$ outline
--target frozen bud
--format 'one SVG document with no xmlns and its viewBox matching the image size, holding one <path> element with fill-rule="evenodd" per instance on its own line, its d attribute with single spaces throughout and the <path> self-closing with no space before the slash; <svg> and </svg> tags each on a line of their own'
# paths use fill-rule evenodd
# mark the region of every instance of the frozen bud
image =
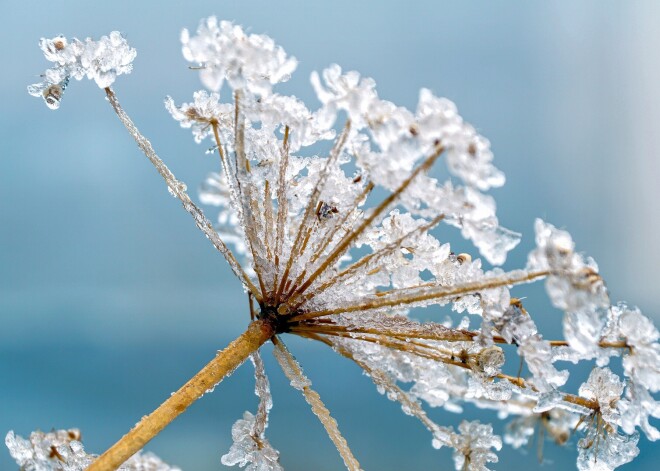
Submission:
<svg viewBox="0 0 660 471">
<path fill-rule="evenodd" d="M 586 382 L 581 385 L 579 389 L 580 396 L 598 403 L 599 410 L 598 411 L 606 422 L 614 424 L 618 424 L 619 416 L 617 404 L 623 392 L 624 386 L 619 377 L 612 372 L 609 368 L 594 368 Z"/>
<path fill-rule="evenodd" d="M 584 259 L 582 255 L 574 251 L 574 243 L 569 233 L 558 229 L 538 218 L 535 223 L 536 239 L 536 249 L 529 254 L 527 268 L 532 271 L 550 271 L 546 284 L 546 289 L 554 306 L 567 311 L 590 310 L 609 307 L 609 297 L 604 283 L 598 272 L 598 268 L 594 260 L 590 258 Z"/>
<path fill-rule="evenodd" d="M 493 434 L 493 430 L 491 425 L 483 424 L 477 421 L 462 421 L 458 428 L 460 433 L 454 436 L 452 445 L 455 450 L 453 456 L 456 470 L 479 471 L 484 471 L 488 470 L 486 464 L 490 462 L 497 462 L 499 457 L 490 449 L 500 450 L 502 446 L 501 438 Z"/>
<path fill-rule="evenodd" d="M 89 38 L 82 41 L 75 38 L 69 41 L 61 35 L 51 39 L 41 38 L 40 46 L 47 60 L 56 63 L 53 67 L 45 71 L 43 75 L 44 80 L 40 83 L 29 85 L 28 92 L 33 96 L 41 96 L 49 108 L 54 109 L 59 108 L 61 97 L 70 79 L 80 80 L 85 77 L 94 80 L 100 88 L 110 87 L 118 75 L 131 73 L 132 69 L 132 63 L 136 56 L 136 50 L 130 47 L 124 37 L 118 31 L 114 31 L 108 36 L 103 36 L 97 42 Z"/>
<path fill-rule="evenodd" d="M 64 77 L 59 83 L 51 83 L 48 81 L 28 86 L 28 93 L 33 96 L 38 97 L 42 97 L 49 108 L 54 110 L 59 108 L 62 96 L 69 82 L 69 77 Z"/>
<path fill-rule="evenodd" d="M 456 261 L 460 264 L 467 263 L 471 263 L 472 259 L 471 255 L 467 253 L 461 253 L 456 256 Z"/>
<path fill-rule="evenodd" d="M 639 448 L 636 446 L 639 439 L 639 434 L 627 435 L 621 435 L 613 428 L 607 426 L 601 427 L 592 427 L 588 428 L 585 437 L 579 440 L 578 445 L 578 449 L 579 453 L 577 461 L 577 468 L 581 471 L 610 471 L 616 468 L 632 461 L 639 453 Z"/>
<path fill-rule="evenodd" d="M 477 353 L 474 360 L 474 364 L 473 368 L 477 371 L 491 377 L 495 376 L 500 373 L 501 367 L 505 361 L 505 357 L 501 348 L 496 346 L 491 346 L 484 349 Z"/>
<path fill-rule="evenodd" d="M 225 128 L 233 128 L 233 114 L 234 112 L 232 104 L 221 104 L 219 101 L 219 94 L 215 93 L 209 93 L 205 91 L 198 91 L 193 94 L 193 103 L 185 103 L 177 107 L 171 97 L 167 97 L 165 101 L 165 107 L 175 120 L 179 122 L 182 128 L 192 128 L 194 140 L 198 143 L 208 136 L 213 136 L 213 124 Z"/>
</svg>

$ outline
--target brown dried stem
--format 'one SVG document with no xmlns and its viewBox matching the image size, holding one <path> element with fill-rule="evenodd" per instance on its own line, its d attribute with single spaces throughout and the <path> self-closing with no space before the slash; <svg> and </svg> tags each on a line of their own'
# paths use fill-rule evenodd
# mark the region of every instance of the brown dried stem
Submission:
<svg viewBox="0 0 660 471">
<path fill-rule="evenodd" d="M 403 339 L 393 339 L 383 335 L 376 336 L 358 335 L 352 333 L 338 332 L 322 332 L 322 335 L 332 336 L 342 338 L 358 341 L 364 341 L 377 344 L 388 348 L 431 360 L 436 361 L 455 366 L 460 368 L 472 370 L 472 366 L 468 361 L 464 361 L 457 355 L 448 355 L 432 346 L 421 343 Z M 599 406 L 597 402 L 570 394 L 564 394 L 562 398 L 564 401 L 594 410 L 598 410 Z M 529 388 L 534 391 L 537 391 L 534 387 L 526 382 L 521 378 L 508 375 L 499 372 L 494 378 L 505 380 L 521 388 Z M 318 336 L 313 332 L 301 330 L 294 328 L 291 331 L 300 335 L 311 338 L 315 338 Z"/>
<path fill-rule="evenodd" d="M 292 264 L 295 258 L 302 255 L 304 249 L 300 248 L 301 241 L 305 233 L 311 233 L 312 228 L 308 224 L 317 206 L 321 192 L 325 184 L 326 177 L 334 164 L 340 155 L 349 133 L 351 124 L 349 119 L 345 125 L 341 135 L 337 139 L 322 170 L 310 196 L 303 218 L 298 230 L 287 261 L 284 272 L 275 296 L 276 302 L 279 300 L 285 287 Z"/>
<path fill-rule="evenodd" d="M 356 262 L 347 267 L 330 279 L 320 285 L 306 295 L 297 303 L 290 309 L 294 311 L 315 296 L 341 281 L 355 275 L 358 269 L 370 262 L 375 262 L 397 250 L 406 239 L 416 234 L 425 232 L 436 226 L 445 217 L 442 213 L 429 222 L 413 229 L 400 237 L 395 241 L 380 249 L 361 258 Z M 288 301 L 289 304 L 296 299 L 296 292 Z"/>
<path fill-rule="evenodd" d="M 306 337 L 322 342 L 335 350 L 341 355 L 353 361 L 368 374 L 376 386 L 384 388 L 388 393 L 388 397 L 392 398 L 401 404 L 402 407 L 410 414 L 418 418 L 423 425 L 432 433 L 434 438 L 442 441 L 444 446 L 451 446 L 451 430 L 440 426 L 431 420 L 419 403 L 419 402 L 412 398 L 394 382 L 388 374 L 381 370 L 373 368 L 364 362 L 355 358 L 352 352 L 340 345 L 335 344 L 329 340 L 321 336 L 310 333 Z"/>
<path fill-rule="evenodd" d="M 393 307 L 401 305 L 411 305 L 416 303 L 438 299 L 449 298 L 476 293 L 480 291 L 529 282 L 550 275 L 549 271 L 539 271 L 539 272 L 507 274 L 484 281 L 472 282 L 452 287 L 440 286 L 430 283 L 413 287 L 393 290 L 378 294 L 376 298 L 369 299 L 367 302 L 318 311 L 309 312 L 292 316 L 291 321 L 301 321 L 335 314 L 357 312 L 387 307 Z M 417 288 L 421 289 L 419 293 L 403 294 Z M 432 289 L 435 285 L 438 289 Z"/>
<path fill-rule="evenodd" d="M 344 254 L 350 248 L 352 244 L 374 221 L 385 210 L 403 193 L 417 176 L 428 170 L 445 149 L 439 144 L 433 154 L 426 158 L 419 166 L 414 169 L 406 179 L 402 182 L 400 186 L 371 211 L 371 212 L 363 221 L 358 228 L 346 235 L 337 245 L 333 250 L 301 286 L 297 292 L 298 295 L 303 294 L 312 283 Z"/>
<path fill-rule="evenodd" d="M 216 385 L 243 362 L 249 355 L 258 350 L 260 346 L 273 336 L 274 332 L 272 325 L 264 320 L 258 320 L 251 323 L 246 331 L 232 342 L 177 391 L 173 394 L 154 411 L 139 422 L 125 435 L 88 467 L 86 471 L 113 471 L 139 450 L 193 403 Z"/>
</svg>

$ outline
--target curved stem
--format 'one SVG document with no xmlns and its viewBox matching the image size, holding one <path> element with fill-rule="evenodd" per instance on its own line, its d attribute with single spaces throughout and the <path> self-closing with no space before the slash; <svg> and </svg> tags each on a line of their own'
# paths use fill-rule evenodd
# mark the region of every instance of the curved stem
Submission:
<svg viewBox="0 0 660 471">
<path fill-rule="evenodd" d="M 254 352 L 265 342 L 274 335 L 273 327 L 268 321 L 258 320 L 251 323 L 246 331 L 232 342 L 177 391 L 173 394 L 154 411 L 139 422 L 132 429 L 88 467 L 86 471 L 114 471 L 129 458 L 138 451 L 195 401 L 216 385 L 242 363 L 250 354 Z"/>
</svg>

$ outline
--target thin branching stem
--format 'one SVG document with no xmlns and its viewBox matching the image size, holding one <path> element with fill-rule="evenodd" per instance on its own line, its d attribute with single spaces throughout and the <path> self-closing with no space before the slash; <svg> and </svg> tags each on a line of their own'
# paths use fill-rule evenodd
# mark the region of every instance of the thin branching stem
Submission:
<svg viewBox="0 0 660 471">
<path fill-rule="evenodd" d="M 315 248 L 313 254 L 310 258 L 310 264 L 315 263 L 322 255 L 336 235 L 335 228 L 342 228 L 349 218 L 355 214 L 357 209 L 366 199 L 375 187 L 374 182 L 367 182 L 363 189 L 354 199 L 350 207 L 346 210 L 344 214 L 338 218 L 332 229 L 328 229 L 320 242 Z M 350 229 L 344 229 L 346 232 Z"/>
<path fill-rule="evenodd" d="M 323 334 L 338 332 L 377 335 L 383 335 L 401 340 L 407 341 L 411 339 L 451 342 L 473 342 L 480 334 L 478 332 L 446 328 L 441 324 L 431 323 L 421 324 L 417 327 L 406 328 L 405 326 L 397 326 L 390 331 L 386 326 L 377 325 L 373 327 L 337 325 L 331 322 L 321 323 L 314 321 L 295 324 L 291 327 L 291 332 L 306 332 Z M 629 348 L 625 341 L 610 342 L 602 341 L 598 344 L 600 348 L 612 348 L 616 349 Z M 511 343 L 501 336 L 493 336 L 492 341 L 497 344 L 503 344 L 518 347 L 516 343 Z M 568 340 L 547 340 L 552 347 L 569 346 Z M 443 329 L 438 332 L 438 328 Z"/>
<path fill-rule="evenodd" d="M 416 234 L 420 234 L 434 227 L 444 219 L 444 214 L 436 216 L 432 221 L 411 230 L 400 237 L 395 241 L 378 250 L 363 257 L 317 287 L 312 291 L 308 292 L 298 303 L 291 307 L 292 312 L 317 295 L 341 281 L 348 279 L 356 274 L 358 269 L 371 262 L 375 263 L 384 257 L 389 255 L 401 247 L 401 244 L 410 237 Z M 295 301 L 297 293 L 294 293 L 288 301 L 289 304 Z"/>
<path fill-rule="evenodd" d="M 341 355 L 353 361 L 368 374 L 376 386 L 381 387 L 388 393 L 388 397 L 399 402 L 406 413 L 414 416 L 430 431 L 435 439 L 441 441 L 444 446 L 452 446 L 451 436 L 453 431 L 445 427 L 441 427 L 430 419 L 417 400 L 411 398 L 409 394 L 396 385 L 389 375 L 382 370 L 373 368 L 364 362 L 355 358 L 355 356 L 347 349 L 341 345 L 337 345 L 328 339 L 321 336 L 310 333 L 307 337 L 321 342 L 332 348 Z"/>
<path fill-rule="evenodd" d="M 400 186 L 371 211 L 369 215 L 363 221 L 358 228 L 352 231 L 343 238 L 332 251 L 300 287 L 297 292 L 298 295 L 303 294 L 312 284 L 315 280 L 331 266 L 351 247 L 353 242 L 394 202 L 399 199 L 399 197 L 416 178 L 420 174 L 427 171 L 444 150 L 442 146 L 438 145 L 434 153 L 425 159 L 422 164 L 415 168 L 406 179 L 402 182 Z"/>
<path fill-rule="evenodd" d="M 396 341 L 383 337 L 379 338 L 369 337 L 356 337 L 353 335 L 345 333 L 324 333 L 322 334 L 357 341 L 364 341 L 380 345 L 389 348 L 414 355 L 434 361 L 442 362 L 448 365 L 452 365 L 460 368 L 472 370 L 472 366 L 468 362 L 464 362 L 456 357 L 446 357 L 428 350 L 419 349 L 418 346 L 405 341 Z M 563 394 L 562 399 L 567 402 L 590 409 L 595 410 L 599 408 L 599 402 L 570 394 Z M 529 384 L 521 378 L 508 375 L 499 372 L 494 378 L 505 380 L 521 388 L 528 388 L 533 391 L 537 389 Z M 298 333 L 303 336 L 308 336 L 314 333 L 306 332 Z"/>
<path fill-rule="evenodd" d="M 288 214 L 288 185 L 287 172 L 290 150 L 290 145 L 289 141 L 290 127 L 286 125 L 280 154 L 278 174 L 277 197 L 276 235 L 275 250 L 275 274 L 272 297 L 275 297 L 279 279 L 281 262 L 283 262 L 283 247 L 285 235 L 285 230 Z"/>
<path fill-rule="evenodd" d="M 311 382 L 304 374 L 299 364 L 280 339 L 276 335 L 272 340 L 275 346 L 274 353 L 284 372 L 295 388 L 301 390 L 305 399 L 311 407 L 314 414 L 318 417 L 341 456 L 348 471 L 358 471 L 361 469 L 359 463 L 352 453 L 345 439 L 340 432 L 336 421 L 330 414 L 317 392 L 311 389 Z"/>
<path fill-rule="evenodd" d="M 314 222 L 313 217 L 316 208 L 319 203 L 319 199 L 328 175 L 334 164 L 338 160 L 351 128 L 350 120 L 348 120 L 345 125 L 341 134 L 335 143 L 319 175 L 308 201 L 302 220 L 291 248 L 284 272 L 275 296 L 276 302 L 280 300 L 283 291 L 288 280 L 288 276 L 295 258 L 302 256 L 305 248 L 300 248 L 305 233 L 311 233 L 312 228 L 309 227 L 310 221 Z"/>
<path fill-rule="evenodd" d="M 269 391 L 269 384 L 262 358 L 258 350 L 252 353 L 251 357 L 255 370 L 255 391 L 259 397 L 259 402 L 257 412 L 255 416 L 255 422 L 253 430 L 253 435 L 256 440 L 260 440 L 264 438 L 266 428 L 268 421 L 268 413 L 272 404 Z"/>
<path fill-rule="evenodd" d="M 198 228 L 202 231 L 215 247 L 227 260 L 235 275 L 239 278 L 249 291 L 253 293 L 260 302 L 261 297 L 256 288 L 240 265 L 231 251 L 219 236 L 211 223 L 205 216 L 202 210 L 195 205 L 187 194 L 185 184 L 179 181 L 155 152 L 149 140 L 141 134 L 133 122 L 123 109 L 112 89 L 108 87 L 105 91 L 111 105 L 122 123 L 135 140 L 138 146 L 151 162 L 165 181 L 171 193 L 180 200 L 185 210 L 191 214 Z"/>
<path fill-rule="evenodd" d="M 336 236 L 336 228 L 341 228 L 350 217 L 355 214 L 357 208 L 365 199 L 375 186 L 372 182 L 368 182 L 361 192 L 355 197 L 350 207 L 337 221 L 332 227 L 325 229 L 325 233 L 321 239 L 315 246 L 312 252 L 308 265 L 311 266 L 320 258 L 328 246 Z M 292 289 L 285 297 L 291 311 L 296 307 L 291 307 L 298 295 L 297 289 Z M 307 269 L 303 269 L 293 284 L 296 288 L 301 285 L 307 274 Z M 345 230 L 346 234 L 353 225 Z M 307 294 L 313 296 L 316 291 Z"/>
<path fill-rule="evenodd" d="M 448 288 L 444 286 L 438 286 L 435 290 L 432 285 L 424 285 L 419 293 L 402 294 L 411 288 L 390 291 L 366 302 L 318 311 L 304 313 L 292 316 L 291 321 L 301 321 L 336 314 L 358 312 L 388 307 L 393 307 L 403 305 L 412 305 L 416 303 L 441 299 L 452 299 L 458 296 L 476 293 L 480 291 L 506 286 L 511 286 L 532 281 L 550 275 L 548 271 L 529 272 L 517 272 L 475 282 L 470 282 Z"/>
</svg>

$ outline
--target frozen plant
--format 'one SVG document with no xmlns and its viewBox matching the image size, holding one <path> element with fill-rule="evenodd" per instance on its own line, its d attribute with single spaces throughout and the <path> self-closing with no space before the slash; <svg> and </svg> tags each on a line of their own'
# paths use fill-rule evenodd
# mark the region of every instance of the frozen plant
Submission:
<svg viewBox="0 0 660 471">
<path fill-rule="evenodd" d="M 595 261 L 577 252 L 570 234 L 538 219 L 536 223 L 536 247 L 529 255 L 527 266 L 510 272 L 498 267 L 519 241 L 519 235 L 500 226 L 489 189 L 504 184 L 504 176 L 494 165 L 489 142 L 459 116 L 455 104 L 423 88 L 414 112 L 378 97 L 374 80 L 333 65 L 310 79 L 322 106 L 313 111 L 295 97 L 280 95 L 273 88 L 292 74 L 297 62 L 267 36 L 246 34 L 239 26 L 212 17 L 202 21 L 196 33 L 182 32 L 183 53 L 209 90 L 197 91 L 186 104 L 167 97 L 166 108 L 182 127 L 191 129 L 196 142 L 209 142 L 218 157 L 217 169 L 205 179 L 199 199 L 220 209 L 215 225 L 206 217 L 127 115 L 110 85 L 116 76 L 130 71 L 135 52 L 116 31 L 99 40 L 42 39 L 41 46 L 47 58 L 56 64 L 31 91 L 55 109 L 70 78 L 94 78 L 123 124 L 199 228 L 224 257 L 243 286 L 250 306 L 248 329 L 183 386 L 97 459 L 76 452 L 77 442 L 63 443 L 37 436 L 32 445 L 9 433 L 6 443 L 23 469 L 83 469 L 94 471 L 118 469 L 178 415 L 250 356 L 254 364 L 259 405 L 255 414 L 246 411 L 231 430 L 234 441 L 221 463 L 258 471 L 282 469 L 277 452 L 265 436 L 272 401 L 258 348 L 270 340 L 277 360 L 294 389 L 300 391 L 324 427 L 350 471 L 361 467 L 327 408 L 282 339 L 290 334 L 321 342 L 362 368 L 380 391 L 429 430 L 434 448 L 451 447 L 457 470 L 484 470 L 497 460 L 502 441 L 490 424 L 463 421 L 457 430 L 433 422 L 423 407 L 441 407 L 460 414 L 465 403 L 511 416 L 504 442 L 520 448 L 538 431 L 540 447 L 545 436 L 561 444 L 577 441 L 580 470 L 609 470 L 634 459 L 640 429 L 654 442 L 660 435 L 648 419 L 660 417 L 660 405 L 654 396 L 660 388 L 660 351 L 658 330 L 637 308 L 612 303 Z M 551 304 L 564 311 L 564 340 L 548 340 L 538 331 L 532 314 L 509 292 L 514 286 L 544 280 Z M 408 316 L 412 308 L 434 305 L 482 317 L 480 326 L 417 321 Z M 476 254 L 455 253 L 437 237 L 440 223 L 456 228 L 494 268 L 486 269 Z M 596 366 L 577 392 L 563 390 L 570 374 L 559 361 L 594 361 Z M 528 375 L 509 376 L 501 371 L 506 362 L 518 365 L 514 350 L 527 367 Z M 444 165 L 452 178 L 442 182 L 427 173 L 435 165 Z M 606 367 L 612 357 L 621 357 L 623 379 Z"/>
</svg>

